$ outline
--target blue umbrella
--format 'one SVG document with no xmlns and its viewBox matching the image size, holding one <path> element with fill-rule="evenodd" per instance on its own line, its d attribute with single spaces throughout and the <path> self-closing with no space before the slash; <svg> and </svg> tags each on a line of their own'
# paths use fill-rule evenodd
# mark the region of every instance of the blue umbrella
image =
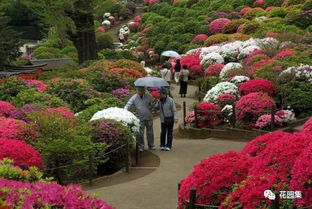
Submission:
<svg viewBox="0 0 312 209">
<path fill-rule="evenodd" d="M 171 51 L 166 51 L 162 52 L 161 56 L 162 54 L 162 56 L 171 57 L 180 58 L 181 57 L 177 52 L 173 51 L 169 50 Z"/>
<path fill-rule="evenodd" d="M 140 78 L 138 79 L 134 82 L 135 86 L 140 87 L 140 86 L 143 87 L 143 86 L 146 87 L 165 87 L 169 86 L 169 84 L 165 79 L 157 77 L 143 77 L 145 78 Z"/>
</svg>

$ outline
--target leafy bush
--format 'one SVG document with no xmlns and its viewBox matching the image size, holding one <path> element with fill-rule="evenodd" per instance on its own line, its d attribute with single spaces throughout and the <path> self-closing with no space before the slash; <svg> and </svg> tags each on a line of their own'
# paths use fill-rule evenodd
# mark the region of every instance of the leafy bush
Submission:
<svg viewBox="0 0 312 209">
<path fill-rule="evenodd" d="M 109 48 L 109 49 L 113 48 L 113 38 L 111 34 L 107 33 L 96 33 L 97 48 L 99 51 L 103 49 Z"/>
<path fill-rule="evenodd" d="M 135 61 L 131 60 L 124 59 L 120 59 L 113 63 L 113 66 L 119 68 L 126 68 L 130 69 L 129 68 L 137 70 L 144 74 L 145 73 L 147 72 L 145 70 L 141 64 Z"/>
<path fill-rule="evenodd" d="M 220 18 L 215 20 L 210 23 L 209 28 L 210 32 L 214 34 L 221 33 L 222 33 L 223 30 L 226 24 L 227 24 L 232 21 L 226 18 Z"/>
<path fill-rule="evenodd" d="M 269 14 L 270 14 L 270 17 L 279 17 L 283 18 L 285 17 L 287 13 L 285 12 L 284 8 L 280 7 L 279 7 L 272 9 Z"/>
<path fill-rule="evenodd" d="M 312 0 L 307 0 L 304 4 L 302 8 L 303 11 L 307 11 L 312 9 Z"/>
<path fill-rule="evenodd" d="M 63 57 L 63 56 L 60 49 L 51 47 L 50 47 L 41 46 L 34 50 L 33 54 L 32 52 L 32 56 L 33 56 L 39 59 L 40 57 L 40 59 L 49 58 L 59 58 Z"/>
<path fill-rule="evenodd" d="M 243 18 L 252 20 L 253 19 L 256 17 L 263 16 L 267 13 L 261 8 L 254 8 L 246 12 L 243 16 Z"/>
<path fill-rule="evenodd" d="M 266 0 L 264 1 L 265 3 L 264 7 L 265 5 L 265 7 L 274 6 L 281 6 L 284 1 L 285 0 Z"/>
<path fill-rule="evenodd" d="M 209 37 L 206 40 L 204 44 L 204 45 L 208 47 L 209 46 L 216 44 L 225 42 L 229 40 L 229 36 L 225 34 L 216 34 L 214 35 L 213 35 Z"/>
<path fill-rule="evenodd" d="M 30 125 L 23 121 L 17 120 L 10 118 L 3 118 L 5 119 L 0 119 L 0 128 L 1 126 L 0 133 L 0 139 L 5 139 L 20 140 L 30 142 L 36 139 L 37 135 L 37 134 L 33 128 Z"/>
<path fill-rule="evenodd" d="M 110 92 L 116 89 L 123 88 L 129 86 L 129 84 L 127 80 L 123 78 L 119 77 L 121 76 L 117 74 L 109 74 L 105 71 L 101 71 L 99 72 L 93 72 L 93 76 L 91 77 L 90 82 L 94 88 L 95 89 L 98 91 L 103 92 Z"/>
<path fill-rule="evenodd" d="M 223 29 L 223 33 L 236 33 L 237 30 L 239 26 L 247 22 L 249 20 L 241 19 L 236 19 L 238 20 L 233 20 L 225 25 Z"/>
<path fill-rule="evenodd" d="M 260 23 L 256 21 L 252 21 L 245 23 L 243 26 L 243 33 L 247 34 L 251 34 L 257 31 L 260 26 Z"/>
<path fill-rule="evenodd" d="M 0 100 L 7 101 L 11 101 L 13 97 L 14 97 L 20 93 L 22 91 L 28 88 L 23 81 L 23 80 L 17 77 L 13 76 L 12 76 L 8 78 L 7 78 L 2 82 L 0 82 L 0 92 L 1 92 L 0 96 Z"/>
<path fill-rule="evenodd" d="M 311 25 L 312 21 L 312 16 L 310 15 L 311 11 L 311 10 L 306 11 L 294 10 L 293 12 L 289 13 L 288 12 L 287 19 L 287 23 L 289 24 L 293 24 L 303 29 L 304 29 Z"/>
</svg>

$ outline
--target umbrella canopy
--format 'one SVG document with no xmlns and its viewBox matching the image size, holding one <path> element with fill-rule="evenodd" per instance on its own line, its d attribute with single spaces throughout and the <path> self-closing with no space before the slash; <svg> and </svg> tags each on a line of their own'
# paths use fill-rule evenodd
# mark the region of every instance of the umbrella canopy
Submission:
<svg viewBox="0 0 312 209">
<path fill-rule="evenodd" d="M 160 55 L 170 57 L 180 58 L 181 57 L 177 52 L 173 51 L 165 51 Z"/>
<path fill-rule="evenodd" d="M 157 77 L 143 77 L 145 78 L 140 78 L 138 79 L 134 82 L 135 86 L 139 86 L 152 87 L 165 87 L 169 86 L 169 84 L 165 79 Z"/>
</svg>

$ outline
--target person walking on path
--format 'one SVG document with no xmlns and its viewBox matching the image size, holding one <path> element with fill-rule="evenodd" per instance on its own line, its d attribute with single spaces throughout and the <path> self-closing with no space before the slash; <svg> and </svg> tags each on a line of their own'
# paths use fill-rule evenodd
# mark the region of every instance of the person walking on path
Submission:
<svg viewBox="0 0 312 209">
<path fill-rule="evenodd" d="M 180 89 L 179 93 L 181 96 L 182 97 L 186 97 L 188 84 L 189 72 L 189 70 L 188 70 L 186 65 L 184 65 L 182 71 L 181 69 L 179 77 L 180 85 Z"/>
<path fill-rule="evenodd" d="M 124 44 L 125 43 L 124 30 L 122 29 L 120 29 L 119 33 L 119 37 L 118 37 L 121 44 Z"/>
<path fill-rule="evenodd" d="M 178 85 L 179 81 L 179 76 L 181 68 L 181 65 L 180 60 L 179 58 L 176 62 L 176 64 L 174 68 L 175 74 L 174 72 L 175 81 Z"/>
<path fill-rule="evenodd" d="M 170 65 L 166 63 L 166 64 L 163 65 L 161 71 L 160 69 L 161 77 L 166 80 L 169 84 L 170 86 L 171 82 L 172 74 L 171 75 L 170 67 L 167 67 Z"/>
<path fill-rule="evenodd" d="M 160 140 L 160 147 L 161 151 L 169 151 L 172 149 L 173 133 L 173 129 L 174 123 L 178 123 L 178 115 L 176 107 L 174 100 L 170 97 L 168 95 L 168 89 L 162 87 L 159 91 L 161 97 L 157 104 L 156 105 L 156 109 L 161 111 L 160 112 L 161 129 Z"/>
<path fill-rule="evenodd" d="M 148 144 L 149 149 L 151 150 L 155 150 L 154 140 L 153 123 L 153 116 L 151 111 L 152 107 L 152 97 L 148 94 L 146 94 L 146 88 L 141 86 L 137 88 L 137 94 L 136 94 L 130 98 L 130 99 L 125 106 L 124 109 L 128 110 L 133 106 L 135 107 L 136 111 L 136 115 L 140 121 L 140 127 L 139 132 L 137 135 L 137 139 L 139 151 L 142 152 L 144 149 L 145 144 L 144 141 L 144 132 L 146 127 L 146 136 Z"/>
</svg>

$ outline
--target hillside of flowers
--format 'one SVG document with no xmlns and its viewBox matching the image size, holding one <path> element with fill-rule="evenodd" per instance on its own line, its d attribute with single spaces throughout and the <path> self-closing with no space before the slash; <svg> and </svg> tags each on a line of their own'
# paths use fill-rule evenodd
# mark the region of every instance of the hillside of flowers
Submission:
<svg viewBox="0 0 312 209">
<path fill-rule="evenodd" d="M 311 187 L 311 154 L 312 140 L 311 124 L 312 118 L 310 118 L 299 132 L 289 133 L 281 131 L 277 131 L 260 136 L 248 142 L 240 152 L 229 151 L 226 153 L 213 155 L 200 161 L 200 163 L 195 165 L 193 171 L 186 178 L 181 181 L 181 187 L 179 191 L 179 208 L 183 208 L 189 198 L 191 187 L 197 190 L 197 198 L 196 203 L 201 204 L 219 206 L 220 209 L 233 208 L 239 209 L 270 208 L 271 201 L 263 196 L 264 190 L 270 190 L 276 193 L 284 191 L 294 191 L 293 199 L 280 199 L 280 208 L 287 208 L 294 206 L 299 208 L 306 207 L 311 207 L 312 201 L 311 196 L 312 192 Z"/>
</svg>

